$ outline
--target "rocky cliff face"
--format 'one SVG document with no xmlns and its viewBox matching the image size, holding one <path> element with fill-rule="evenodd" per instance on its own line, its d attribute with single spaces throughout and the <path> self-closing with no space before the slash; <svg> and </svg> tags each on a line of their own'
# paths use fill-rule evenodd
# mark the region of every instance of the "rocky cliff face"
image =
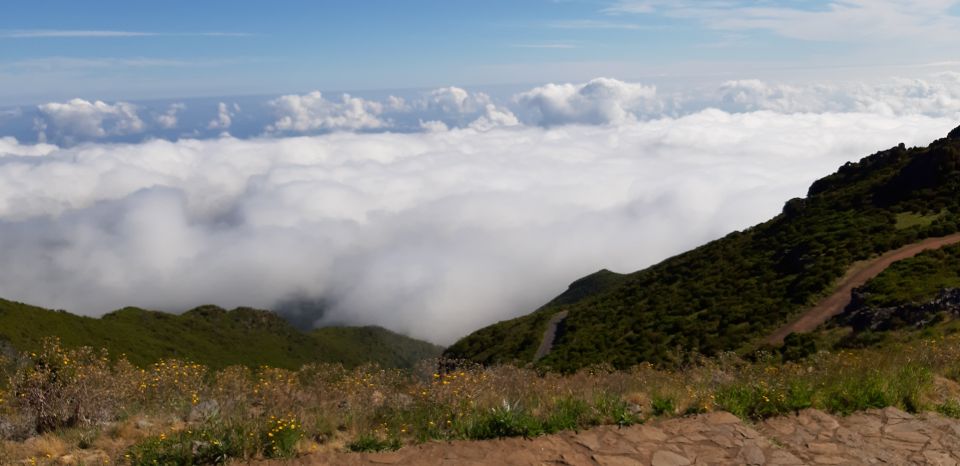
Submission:
<svg viewBox="0 0 960 466">
<path fill-rule="evenodd" d="M 853 291 L 852 300 L 843 313 L 836 317 L 835 324 L 852 327 L 855 332 L 870 331 L 884 331 L 908 328 L 921 328 L 938 323 L 948 316 L 960 317 L 960 288 L 943 289 L 934 299 L 923 303 L 910 303 L 889 307 L 874 307 L 865 305 L 867 295 L 858 288 Z"/>
</svg>

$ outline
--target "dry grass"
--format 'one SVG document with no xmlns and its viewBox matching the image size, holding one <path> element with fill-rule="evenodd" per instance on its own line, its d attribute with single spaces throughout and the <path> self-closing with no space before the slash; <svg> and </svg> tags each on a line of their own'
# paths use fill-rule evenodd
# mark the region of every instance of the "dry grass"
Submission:
<svg viewBox="0 0 960 466">
<path fill-rule="evenodd" d="M 375 450 L 434 439 L 485 438 L 507 435 L 534 435 L 604 423 L 630 424 L 655 416 L 679 415 L 723 409 L 751 419 L 772 416 L 811 406 L 839 413 L 881 405 L 897 405 L 910 410 L 939 409 L 943 412 L 959 412 L 960 337 L 950 336 L 911 343 L 894 349 L 820 353 L 799 362 L 784 363 L 763 354 L 751 363 L 731 354 L 699 360 L 680 370 L 661 370 L 646 364 L 622 372 L 598 366 L 569 375 L 542 374 L 532 369 L 509 366 L 488 367 L 432 361 L 412 371 L 389 370 L 370 365 L 350 370 L 331 364 L 306 365 L 299 370 L 230 368 L 215 372 L 188 362 L 166 360 L 142 369 L 88 349 L 65 349 L 52 340 L 43 351 L 6 364 L 8 380 L 0 407 L 0 418 L 15 426 L 7 431 L 40 432 L 25 440 L 4 442 L 0 460 L 44 463 L 59 458 L 108 458 L 115 462 L 143 463 L 177 454 L 192 461 L 217 462 L 224 458 L 287 457 L 333 449 Z M 457 367 L 439 373 L 436 367 Z"/>
</svg>

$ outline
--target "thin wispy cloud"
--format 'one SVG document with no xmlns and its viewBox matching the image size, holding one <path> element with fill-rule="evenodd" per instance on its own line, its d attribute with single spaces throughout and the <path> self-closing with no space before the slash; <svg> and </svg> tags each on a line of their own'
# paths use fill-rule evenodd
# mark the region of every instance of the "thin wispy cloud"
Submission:
<svg viewBox="0 0 960 466">
<path fill-rule="evenodd" d="M 10 30 L 0 31 L 0 38 L 15 39 L 48 38 L 118 38 L 141 37 L 170 36 L 197 37 L 243 37 L 249 36 L 253 34 L 241 32 L 223 32 L 219 31 L 207 32 L 160 32 L 138 31 L 108 30 L 59 30 L 37 29 L 35 30 Z"/>
<path fill-rule="evenodd" d="M 256 58 L 213 58 L 201 60 L 191 60 L 164 58 L 138 57 L 121 58 L 113 57 L 91 57 L 87 58 L 61 57 L 45 57 L 7 62 L 0 62 L 0 70 L 15 71 L 57 71 L 87 69 L 127 68 L 182 67 L 212 67 L 255 62 Z"/>
<path fill-rule="evenodd" d="M 547 23 L 547 27 L 558 29 L 609 29 L 632 30 L 651 29 L 651 27 L 632 23 L 600 20 L 567 20 L 565 21 L 558 21 Z"/>
<path fill-rule="evenodd" d="M 641 15 L 654 15 L 697 22 L 711 29 L 745 31 L 769 31 L 782 37 L 810 41 L 872 42 L 903 39 L 907 37 L 938 41 L 953 41 L 960 26 L 960 18 L 954 13 L 960 1 L 954 0 L 849 0 L 828 2 L 819 8 L 799 7 L 791 5 L 737 0 L 722 1 L 660 0 L 622 0 L 600 11 L 610 16 Z"/>
</svg>

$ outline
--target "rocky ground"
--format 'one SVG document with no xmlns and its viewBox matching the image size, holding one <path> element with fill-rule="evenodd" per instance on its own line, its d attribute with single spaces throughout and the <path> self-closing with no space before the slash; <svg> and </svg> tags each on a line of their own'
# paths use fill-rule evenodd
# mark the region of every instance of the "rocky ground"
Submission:
<svg viewBox="0 0 960 466">
<path fill-rule="evenodd" d="M 386 453 L 367 454 L 327 453 L 274 464 L 327 465 L 370 465 L 374 464 L 435 465 L 640 465 L 667 466 L 698 465 L 848 465 L 871 464 L 909 465 L 957 465 L 960 458 L 960 421 L 930 413 L 915 416 L 893 408 L 859 413 L 845 417 L 835 417 L 817 410 L 807 410 L 793 416 L 776 418 L 753 424 L 746 423 L 728 413 L 718 412 L 691 417 L 665 420 L 623 428 L 605 426 L 576 433 L 569 432 L 532 439 L 505 439 L 490 441 L 435 442 Z"/>
</svg>

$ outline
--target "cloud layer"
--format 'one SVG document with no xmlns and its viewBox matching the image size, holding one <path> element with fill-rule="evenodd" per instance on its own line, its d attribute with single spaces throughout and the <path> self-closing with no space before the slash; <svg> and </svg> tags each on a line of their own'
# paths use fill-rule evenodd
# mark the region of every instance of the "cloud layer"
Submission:
<svg viewBox="0 0 960 466">
<path fill-rule="evenodd" d="M 135 144 L 88 144 L 66 148 L 0 139 L 0 251 L 4 251 L 4 267 L 0 268 L 0 296 L 95 315 L 126 305 L 177 311 L 203 303 L 268 307 L 293 299 L 324 301 L 329 306 L 319 323 L 376 324 L 445 344 L 482 325 L 529 312 L 578 277 L 604 267 L 628 272 L 778 213 L 784 200 L 804 193 L 809 183 L 845 162 L 900 143 L 925 144 L 957 125 L 953 118 L 896 114 L 897 110 L 868 113 L 790 113 L 789 99 L 751 84 L 730 84 L 739 113 L 708 109 L 678 117 L 640 118 L 655 90 L 595 80 L 589 84 L 541 88 L 516 101 L 519 116 L 493 102 L 452 91 L 434 97 L 439 112 L 466 114 L 465 124 L 412 133 L 337 133 L 306 137 L 153 141 Z M 427 108 L 431 103 L 393 101 L 378 109 L 348 97 L 330 101 L 319 94 L 277 100 L 276 108 L 296 114 L 275 130 L 294 131 L 345 122 L 345 127 L 366 128 L 397 108 Z M 101 117 L 104 132 L 129 127 L 110 122 L 125 112 L 86 101 L 72 106 Z M 538 117 L 522 116 L 526 105 L 539 109 Z M 77 119 L 62 111 L 64 125 Z M 912 94 L 905 98 L 918 103 L 926 98 Z"/>
<path fill-rule="evenodd" d="M 32 113 L 18 108 L 0 112 L 0 136 L 14 136 L 21 140 L 50 141 L 64 146 L 91 141 L 132 142 L 157 137 L 220 137 L 225 131 L 239 137 L 309 135 L 337 132 L 433 132 L 467 128 L 482 130 L 508 126 L 619 125 L 632 122 L 694 114 L 711 107 L 735 114 L 766 110 L 781 113 L 842 113 L 855 112 L 898 116 L 919 115 L 960 118 L 960 72 L 943 72 L 920 78 L 890 78 L 869 83 L 788 83 L 743 79 L 678 90 L 662 89 L 650 84 L 599 78 L 582 83 L 549 84 L 498 97 L 457 87 L 446 87 L 399 96 L 373 98 L 345 94 L 329 95 L 317 91 L 244 102 L 240 128 L 241 109 L 236 101 L 199 102 L 188 107 L 182 102 L 165 103 L 152 108 L 126 102 L 109 103 L 79 99 L 42 104 Z M 30 129 L 29 133 L 3 129 L 17 127 Z"/>
</svg>

